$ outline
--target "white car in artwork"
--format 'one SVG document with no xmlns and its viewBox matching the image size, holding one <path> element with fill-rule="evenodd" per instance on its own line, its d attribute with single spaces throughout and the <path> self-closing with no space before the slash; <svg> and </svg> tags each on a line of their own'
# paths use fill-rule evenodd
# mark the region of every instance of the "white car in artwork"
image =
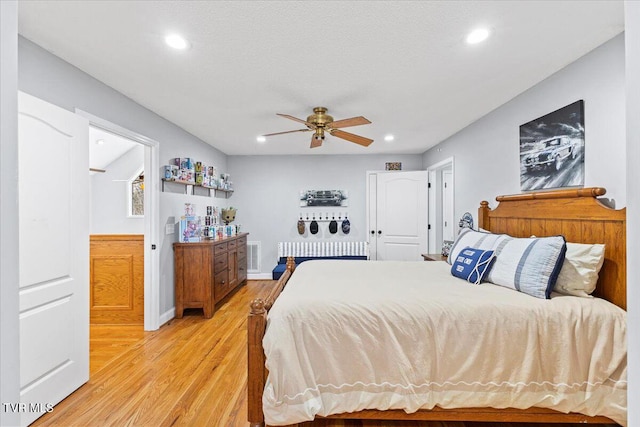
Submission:
<svg viewBox="0 0 640 427">
<path fill-rule="evenodd" d="M 572 138 L 568 136 L 554 136 L 554 137 L 543 140 L 536 143 L 534 148 L 530 151 L 525 153 L 522 158 L 522 162 L 527 172 L 531 172 L 535 170 L 543 169 L 548 170 L 560 170 L 563 164 L 564 160 L 568 158 L 575 159 L 576 155 L 576 146 L 573 142 Z"/>
</svg>

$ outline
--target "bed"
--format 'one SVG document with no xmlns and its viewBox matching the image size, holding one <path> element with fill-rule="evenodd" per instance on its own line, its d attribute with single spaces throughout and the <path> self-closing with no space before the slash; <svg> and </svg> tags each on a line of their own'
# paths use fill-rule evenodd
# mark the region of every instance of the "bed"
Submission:
<svg viewBox="0 0 640 427">
<path fill-rule="evenodd" d="M 569 243 L 605 243 L 604 263 L 593 298 L 561 297 L 542 300 L 494 285 L 472 285 L 449 276 L 450 265 L 439 262 L 388 262 L 356 261 L 338 266 L 316 261 L 302 264 L 295 275 L 293 261 L 267 298 L 252 301 L 248 321 L 248 418 L 251 426 L 295 424 L 313 418 L 511 422 L 626 423 L 626 351 L 625 347 L 626 269 L 625 210 L 608 209 L 596 199 L 606 193 L 601 187 L 497 197 L 499 205 L 493 210 L 483 201 L 477 214 L 480 228 L 517 237 L 563 235 Z M 495 338 L 493 331 L 518 327 L 513 320 L 522 309 L 541 316 L 533 325 L 556 325 L 579 319 L 594 319 L 584 331 L 571 325 L 548 342 L 537 342 L 539 331 L 529 328 L 520 334 L 511 329 L 511 339 Z M 569 345 L 577 354 L 593 353 L 588 378 L 572 377 L 574 369 L 555 348 Z M 351 270 L 364 262 L 373 275 L 398 284 L 380 294 L 366 288 L 360 271 Z M 442 337 L 460 337 L 463 330 L 478 339 L 462 338 L 470 363 L 482 367 L 475 381 L 471 381 L 457 342 Z M 445 358 L 426 361 L 396 347 L 397 341 L 405 341 L 417 349 L 430 346 Z M 519 367 L 536 374 L 570 376 L 521 382 Z M 383 335 L 374 337 L 370 321 L 361 321 L 360 314 L 380 316 L 373 322 Z M 423 311 L 426 318 L 439 311 L 443 316 L 422 325 L 414 310 Z M 409 329 L 414 323 L 420 330 L 437 329 L 440 335 L 423 335 Z M 392 314 L 378 315 L 378 304 L 392 304 Z M 456 309 L 477 301 L 482 308 L 463 312 Z M 497 300 L 508 307 L 504 315 L 493 311 Z M 507 390 L 509 408 L 494 398 Z M 357 312 L 351 321 L 350 314 L 333 311 L 336 305 L 346 307 L 348 312 Z M 374 372 L 374 378 L 358 379 L 358 372 Z M 513 362 L 513 371 L 494 367 Z M 437 277 L 439 282 L 426 285 L 426 277 Z M 409 402 L 394 400 L 402 394 L 409 396 Z M 399 306 L 398 294 L 410 302 Z M 487 346 L 502 346 L 502 351 L 491 351 Z M 340 298 L 331 296 L 331 288 L 339 292 Z M 330 324 L 328 331 L 319 329 L 321 324 Z M 502 354 L 499 364 L 490 360 Z M 329 281 L 322 277 L 329 268 Z M 586 363 L 578 358 L 574 366 Z M 348 356 L 339 356 L 342 347 Z M 444 286 L 448 293 L 439 295 Z M 292 326 L 283 322 L 293 319 Z M 391 373 L 395 368 L 400 378 Z"/>
</svg>

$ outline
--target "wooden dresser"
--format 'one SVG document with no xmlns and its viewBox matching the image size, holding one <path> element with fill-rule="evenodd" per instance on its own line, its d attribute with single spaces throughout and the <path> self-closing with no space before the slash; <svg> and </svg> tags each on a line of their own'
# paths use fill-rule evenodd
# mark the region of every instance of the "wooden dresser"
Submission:
<svg viewBox="0 0 640 427">
<path fill-rule="evenodd" d="M 219 240 L 209 240 L 197 243 L 174 243 L 175 297 L 176 310 L 175 314 L 177 318 L 182 318 L 185 308 L 203 308 L 204 318 L 211 318 L 216 304 L 237 287 L 245 282 L 247 278 L 247 233 L 241 233 L 236 236 L 229 237 Z"/>
</svg>

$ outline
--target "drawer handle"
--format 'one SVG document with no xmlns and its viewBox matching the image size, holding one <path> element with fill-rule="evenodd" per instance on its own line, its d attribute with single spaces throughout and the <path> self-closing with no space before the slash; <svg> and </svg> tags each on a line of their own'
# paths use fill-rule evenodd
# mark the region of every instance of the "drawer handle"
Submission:
<svg viewBox="0 0 640 427">
<path fill-rule="evenodd" d="M 221 284 L 225 284 L 225 280 L 223 280 L 222 279 Z"/>
</svg>

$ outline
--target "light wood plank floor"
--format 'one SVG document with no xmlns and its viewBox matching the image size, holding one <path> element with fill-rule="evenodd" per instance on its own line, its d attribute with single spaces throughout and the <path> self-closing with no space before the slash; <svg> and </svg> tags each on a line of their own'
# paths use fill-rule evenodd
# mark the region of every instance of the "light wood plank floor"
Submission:
<svg viewBox="0 0 640 427">
<path fill-rule="evenodd" d="M 192 426 L 196 427 L 235 426 L 246 427 L 246 318 L 249 302 L 267 292 L 276 283 L 272 281 L 249 281 L 248 285 L 242 287 L 218 308 L 212 319 L 203 319 L 201 311 L 186 311 L 184 319 L 175 319 L 154 332 L 143 332 L 140 326 L 103 326 L 91 329 L 91 380 L 32 425 L 36 426 L 80 426 L 85 427 L 102 426 Z M 499 425 L 494 423 L 361 421 L 321 420 L 314 423 L 304 423 L 303 426 L 404 427 L 487 427 Z M 529 427 L 525 424 L 501 424 L 502 427 Z"/>
</svg>

